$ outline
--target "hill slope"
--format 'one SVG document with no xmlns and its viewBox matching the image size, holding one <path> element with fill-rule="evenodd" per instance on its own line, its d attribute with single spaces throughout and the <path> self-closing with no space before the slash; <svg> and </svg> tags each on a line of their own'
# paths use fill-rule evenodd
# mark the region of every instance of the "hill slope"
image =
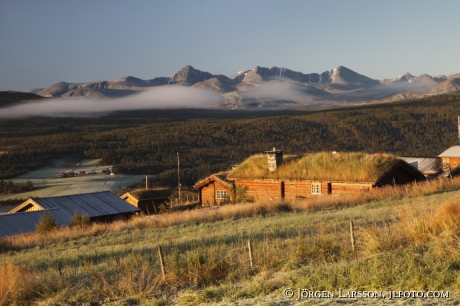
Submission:
<svg viewBox="0 0 460 306">
<path fill-rule="evenodd" d="M 212 173 L 227 170 L 230 166 L 241 162 L 253 154 L 263 152 L 274 147 L 281 149 L 287 154 L 297 154 L 326 151 L 361 151 L 370 153 L 387 152 L 402 156 L 436 156 L 452 145 L 458 144 L 457 117 L 460 112 L 460 97 L 452 95 L 441 95 L 410 101 L 316 112 L 282 111 L 238 111 L 191 109 L 126 111 L 114 113 L 107 117 L 87 118 L 26 118 L 10 120 L 0 120 L 0 151 L 10 151 L 0 156 L 0 179 L 7 179 L 39 167 L 48 159 L 61 156 L 74 156 L 103 159 L 104 164 L 113 165 L 117 173 L 146 174 L 155 173 L 155 184 L 177 186 L 177 165 L 176 152 L 181 153 L 182 184 L 190 186 L 200 179 Z"/>
<path fill-rule="evenodd" d="M 8 106 L 15 103 L 36 100 L 44 99 L 44 97 L 33 93 L 28 92 L 6 91 L 0 91 L 0 107 L 4 106 Z"/>
<path fill-rule="evenodd" d="M 260 305 L 301 305 L 305 302 L 317 304 L 360 304 L 399 305 L 420 300 L 415 298 L 390 299 L 388 291 L 397 288 L 420 291 L 450 292 L 449 298 L 422 299 L 430 305 L 458 305 L 458 286 L 459 238 L 458 226 L 460 195 L 460 183 L 456 178 L 453 182 L 437 183 L 400 188 L 390 188 L 359 196 L 321 197 L 307 201 L 280 203 L 245 203 L 139 218 L 107 224 L 98 224 L 12 240 L 2 246 L 8 255 L 0 257 L 0 269 L 15 286 L 15 292 L 28 292 L 11 296 L 10 304 L 50 303 L 57 304 L 92 303 L 100 301 L 126 304 L 173 305 Z M 305 288 L 310 292 L 334 292 L 334 296 L 305 298 L 299 297 L 296 289 L 290 297 L 286 288 Z M 349 291 L 370 292 L 381 295 L 378 299 L 338 297 L 340 287 L 344 296 Z M 354 229 L 356 252 L 352 250 L 350 242 L 350 221 L 354 221 Z M 162 277 L 158 250 L 161 246 L 166 275 Z M 3 282 L 0 287 L 5 293 L 8 282 Z M 248 249 L 248 240 L 251 246 L 251 260 Z"/>
</svg>

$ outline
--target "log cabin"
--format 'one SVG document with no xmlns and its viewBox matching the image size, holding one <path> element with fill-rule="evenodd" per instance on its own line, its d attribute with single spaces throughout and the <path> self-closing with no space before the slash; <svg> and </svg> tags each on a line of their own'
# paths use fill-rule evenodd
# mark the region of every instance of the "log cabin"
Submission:
<svg viewBox="0 0 460 306">
<path fill-rule="evenodd" d="M 200 181 L 192 187 L 199 191 L 199 204 L 203 206 L 210 206 L 223 204 L 227 202 L 234 197 L 232 195 L 234 192 L 234 182 L 231 180 L 227 180 L 226 177 L 228 173 L 224 172 L 220 173 L 214 174 Z"/>
<path fill-rule="evenodd" d="M 198 182 L 194 187 L 200 194 L 200 202 L 202 206 L 217 205 L 232 201 L 238 191 L 245 193 L 245 198 L 250 201 L 261 201 L 281 199 L 291 200 L 331 194 L 354 193 L 367 192 L 374 188 L 390 185 L 398 185 L 427 180 L 425 176 L 415 168 L 404 161 L 392 155 L 384 154 L 377 154 L 324 152 L 313 154 L 283 156 L 283 151 L 274 149 L 271 151 L 267 151 L 263 154 L 253 155 L 231 171 L 212 175 Z"/>
</svg>

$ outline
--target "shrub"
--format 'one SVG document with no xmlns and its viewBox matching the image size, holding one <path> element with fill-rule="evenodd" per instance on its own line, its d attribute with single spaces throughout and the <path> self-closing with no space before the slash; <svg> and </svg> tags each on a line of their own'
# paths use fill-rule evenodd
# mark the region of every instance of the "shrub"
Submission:
<svg viewBox="0 0 460 306">
<path fill-rule="evenodd" d="M 70 226 L 73 227 L 84 227 L 88 226 L 90 222 L 90 218 L 89 217 L 85 215 L 80 215 L 76 210 L 73 215 L 72 220 Z"/>
<path fill-rule="evenodd" d="M 248 188 L 249 187 L 245 186 L 234 185 L 232 189 L 232 203 L 241 203 L 248 202 L 248 197 L 246 196 L 246 192 Z"/>
<path fill-rule="evenodd" d="M 50 212 L 45 211 L 44 215 L 42 217 L 36 227 L 37 233 L 41 234 L 45 234 L 49 232 L 59 228 L 59 224 L 55 221 L 49 213 Z"/>
</svg>

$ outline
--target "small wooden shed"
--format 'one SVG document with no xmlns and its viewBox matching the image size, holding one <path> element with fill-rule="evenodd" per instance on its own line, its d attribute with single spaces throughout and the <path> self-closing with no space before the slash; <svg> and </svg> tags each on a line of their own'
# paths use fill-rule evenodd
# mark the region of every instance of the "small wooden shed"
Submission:
<svg viewBox="0 0 460 306">
<path fill-rule="evenodd" d="M 459 166 L 460 166 L 460 146 L 452 146 L 437 156 L 441 159 L 442 167 L 442 172 L 447 172 Z"/>
<path fill-rule="evenodd" d="M 128 192 L 122 195 L 121 198 L 129 203 L 134 206 L 138 208 L 145 214 L 158 214 L 160 211 L 160 205 L 161 205 L 168 201 L 171 191 L 165 188 L 160 189 L 144 189 Z"/>
</svg>

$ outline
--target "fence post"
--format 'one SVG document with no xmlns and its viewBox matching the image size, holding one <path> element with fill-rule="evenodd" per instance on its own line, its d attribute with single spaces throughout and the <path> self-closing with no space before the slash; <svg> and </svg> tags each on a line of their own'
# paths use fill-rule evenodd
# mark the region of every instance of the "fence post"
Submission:
<svg viewBox="0 0 460 306">
<path fill-rule="evenodd" d="M 357 259 L 357 254 L 355 246 L 355 242 L 354 229 L 354 225 L 353 221 L 350 221 L 350 234 L 352 250 L 354 259 Z"/>
<path fill-rule="evenodd" d="M 57 268 L 59 275 L 61 283 L 62 283 L 63 279 L 63 277 L 60 264 L 58 262 L 57 264 Z"/>
<path fill-rule="evenodd" d="M 250 267 L 253 268 L 253 262 L 252 251 L 251 242 L 252 241 L 248 240 L 248 250 L 250 263 Z"/>
<path fill-rule="evenodd" d="M 165 277 L 165 272 L 166 274 L 165 268 L 163 254 L 161 247 L 162 246 L 158 246 L 158 251 L 160 260 L 160 264 L 163 280 Z"/>
</svg>

